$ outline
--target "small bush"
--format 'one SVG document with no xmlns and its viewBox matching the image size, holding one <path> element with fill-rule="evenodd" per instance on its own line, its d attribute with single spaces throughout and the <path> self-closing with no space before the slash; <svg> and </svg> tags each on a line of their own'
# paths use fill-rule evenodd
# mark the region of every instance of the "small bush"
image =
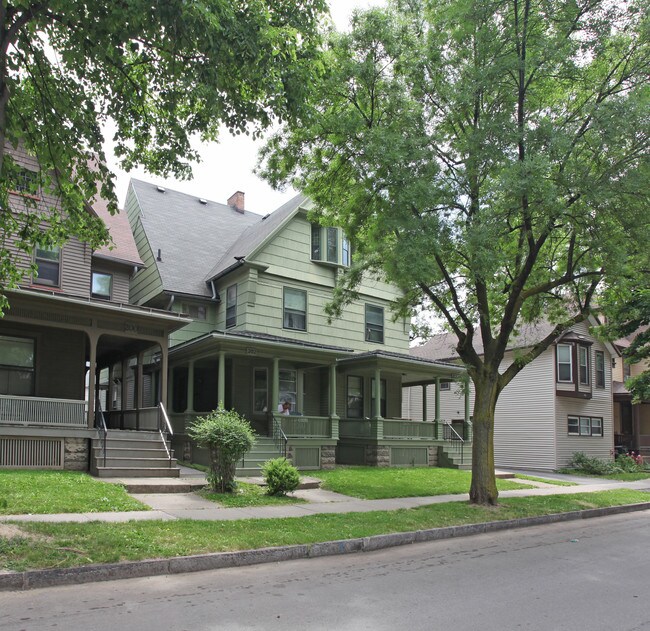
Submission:
<svg viewBox="0 0 650 631">
<path fill-rule="evenodd" d="M 630 473 L 634 473 L 643 471 L 643 457 L 632 452 L 619 455 L 616 460 L 616 466 L 623 472 Z"/>
<path fill-rule="evenodd" d="M 617 467 L 613 461 L 600 459 L 595 457 L 589 456 L 583 452 L 574 452 L 571 460 L 569 463 L 569 468 L 585 473 L 595 475 L 605 475 L 617 472 Z"/>
<path fill-rule="evenodd" d="M 265 463 L 262 468 L 262 473 L 265 479 L 267 486 L 267 494 L 274 496 L 283 496 L 297 488 L 300 482 L 298 470 L 288 462 L 285 457 L 270 460 Z"/>
<path fill-rule="evenodd" d="M 204 417 L 199 417 L 188 430 L 188 435 L 201 446 L 210 449 L 211 465 L 207 477 L 209 483 L 213 491 L 223 493 L 232 492 L 236 489 L 235 478 L 236 464 L 254 444 L 254 434 L 249 422 L 234 410 L 226 410 L 221 406 Z"/>
</svg>

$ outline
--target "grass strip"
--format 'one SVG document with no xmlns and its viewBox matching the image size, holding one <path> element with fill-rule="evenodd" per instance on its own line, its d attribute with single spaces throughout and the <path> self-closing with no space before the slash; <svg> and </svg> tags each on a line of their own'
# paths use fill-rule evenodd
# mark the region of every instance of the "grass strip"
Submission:
<svg viewBox="0 0 650 631">
<path fill-rule="evenodd" d="M 382 499 L 406 497 L 415 497 L 469 493 L 471 479 L 471 471 L 441 468 L 393 468 L 359 467 L 353 466 L 310 472 L 310 475 L 324 481 L 321 488 L 363 499 Z M 498 491 L 532 488 L 532 486 L 508 480 L 497 479 Z"/>
<path fill-rule="evenodd" d="M 577 483 L 563 480 L 533 476 L 522 474 L 515 474 L 515 478 L 525 480 L 544 483 L 556 486 L 562 486 L 566 487 L 571 486 L 577 486 Z"/>
<path fill-rule="evenodd" d="M 237 493 L 217 493 L 204 489 L 195 492 L 204 498 L 226 507 L 233 508 L 272 505 L 280 505 L 304 503 L 304 499 L 292 496 L 288 496 L 280 497 L 267 495 L 265 488 L 258 485 L 241 482 L 237 482 Z"/>
<path fill-rule="evenodd" d="M 365 513 L 325 514 L 299 518 L 257 519 L 234 521 L 133 521 L 126 523 L 23 523 L 10 525 L 15 531 L 13 536 L 0 538 L 0 569 L 17 570 L 70 567 L 89 564 L 171 557 L 196 554 L 328 541 L 465 524 L 511 519 L 649 501 L 648 493 L 623 489 L 598 492 L 538 497 L 502 498 L 498 507 L 482 507 L 463 502 L 452 502 L 411 509 Z"/>
<path fill-rule="evenodd" d="M 84 473 L 69 471 L 22 470 L 2 469 L 0 475 L 0 514 L 40 514 L 131 511 L 151 510 L 147 506 L 128 495 L 123 487 L 119 485 L 102 482 Z"/>
<path fill-rule="evenodd" d="M 636 472 L 626 472 L 603 474 L 597 474 L 587 473 L 583 471 L 565 468 L 559 470 L 559 473 L 584 477 L 588 478 L 607 479 L 622 481 L 635 481 L 649 479 L 650 477 L 650 471 Z"/>
</svg>

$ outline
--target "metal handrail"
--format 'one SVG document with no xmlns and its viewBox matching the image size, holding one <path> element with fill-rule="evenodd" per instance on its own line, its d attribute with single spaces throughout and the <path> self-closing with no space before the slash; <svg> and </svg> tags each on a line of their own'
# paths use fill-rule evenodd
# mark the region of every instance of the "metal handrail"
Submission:
<svg viewBox="0 0 650 631">
<path fill-rule="evenodd" d="M 102 445 L 103 467 L 106 467 L 107 447 L 107 438 L 108 430 L 105 419 L 103 411 L 101 406 L 101 402 L 99 398 L 97 398 L 95 406 L 95 426 L 97 429 L 102 431 Z M 98 418 L 99 420 L 101 425 L 98 424 Z"/>
<path fill-rule="evenodd" d="M 287 452 L 288 439 L 282 427 L 281 422 L 277 417 L 273 415 L 273 437 L 274 443 L 276 447 L 282 456 L 286 458 Z"/>
<path fill-rule="evenodd" d="M 167 445 L 167 437 L 163 431 L 163 423 L 160 421 L 163 420 L 166 431 L 170 436 L 173 436 L 173 430 L 163 403 L 159 402 L 158 406 L 159 408 L 158 429 L 165 449 L 168 457 L 170 468 L 172 461 L 172 454 L 170 450 Z"/>
<path fill-rule="evenodd" d="M 451 431 L 451 436 L 449 437 L 445 436 L 443 431 L 443 435 L 444 439 L 449 441 L 453 444 L 457 445 L 460 444 L 461 466 L 464 462 L 464 445 L 465 441 L 463 437 L 454 429 L 452 423 L 449 421 L 442 421 L 444 427 Z"/>
</svg>

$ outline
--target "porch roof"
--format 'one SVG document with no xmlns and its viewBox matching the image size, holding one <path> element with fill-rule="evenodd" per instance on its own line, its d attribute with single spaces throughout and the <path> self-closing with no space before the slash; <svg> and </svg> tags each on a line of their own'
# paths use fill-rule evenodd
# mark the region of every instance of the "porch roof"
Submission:
<svg viewBox="0 0 650 631">
<path fill-rule="evenodd" d="M 352 349 L 330 345 L 326 345 L 250 331 L 230 331 L 216 330 L 209 333 L 180 344 L 170 349 L 170 360 L 177 359 L 185 359 L 207 354 L 211 351 L 220 350 L 239 353 L 254 356 L 256 355 L 270 357 L 274 355 L 274 351 L 281 351 L 283 358 L 297 358 L 303 360 L 318 362 L 334 362 L 342 355 L 347 355 L 355 353 Z"/>
<path fill-rule="evenodd" d="M 455 381 L 467 374 L 465 368 L 456 364 L 416 357 L 410 355 L 380 350 L 358 353 L 353 356 L 341 358 L 337 361 L 338 365 L 347 370 L 356 369 L 377 369 L 392 372 L 400 372 L 402 376 L 402 386 L 408 386 L 425 385 L 433 383 L 438 379 L 442 381 Z"/>
</svg>

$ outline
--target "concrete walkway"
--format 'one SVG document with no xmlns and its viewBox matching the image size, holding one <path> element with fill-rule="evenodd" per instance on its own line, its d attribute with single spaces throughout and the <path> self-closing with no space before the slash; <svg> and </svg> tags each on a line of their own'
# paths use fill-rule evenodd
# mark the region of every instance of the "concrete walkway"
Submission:
<svg viewBox="0 0 650 631">
<path fill-rule="evenodd" d="M 228 508 L 222 507 L 193 493 L 131 493 L 132 496 L 151 507 L 150 511 L 56 514 L 44 515 L 0 515 L 0 521 L 33 522 L 89 522 L 93 521 L 120 522 L 135 520 L 176 520 L 180 519 L 215 520 L 266 519 L 270 518 L 299 517 L 329 513 L 356 513 L 405 509 L 446 502 L 463 502 L 469 499 L 468 494 L 464 494 L 370 500 L 363 500 L 320 489 L 310 488 L 296 491 L 293 495 L 305 499 L 306 503 L 238 508 Z M 575 486 L 559 486 L 513 479 L 536 488 L 500 492 L 500 498 L 583 493 L 623 488 L 650 492 L 650 479 L 633 482 L 572 477 L 579 483 Z M 560 480 L 570 476 L 553 475 Z M 539 477 L 550 477 L 545 474 L 535 473 Z"/>
</svg>

